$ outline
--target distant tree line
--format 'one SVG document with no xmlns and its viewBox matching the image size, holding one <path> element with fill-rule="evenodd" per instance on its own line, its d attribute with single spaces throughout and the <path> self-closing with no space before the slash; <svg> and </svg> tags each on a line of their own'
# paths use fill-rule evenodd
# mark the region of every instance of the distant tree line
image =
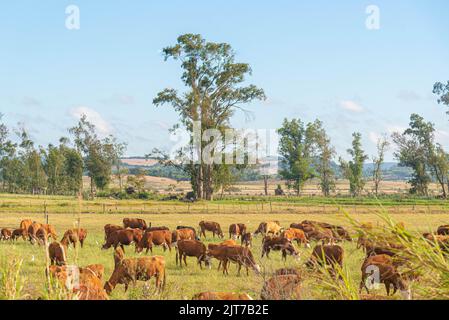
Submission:
<svg viewBox="0 0 449 320">
<path fill-rule="evenodd" d="M 90 178 L 91 194 L 95 194 L 96 190 L 107 188 L 111 180 L 113 168 L 120 182 L 123 171 L 120 160 L 124 153 L 126 145 L 117 141 L 115 137 L 111 136 L 101 139 L 97 135 L 95 126 L 87 120 L 86 116 L 82 116 L 77 125 L 68 130 L 72 139 L 64 137 L 60 139 L 58 145 L 38 146 L 31 140 L 28 131 L 19 124 L 19 128 L 11 130 L 2 122 L 3 115 L 0 114 L 0 188 L 1 192 L 64 195 L 75 195 L 82 192 L 84 174 Z"/>
</svg>

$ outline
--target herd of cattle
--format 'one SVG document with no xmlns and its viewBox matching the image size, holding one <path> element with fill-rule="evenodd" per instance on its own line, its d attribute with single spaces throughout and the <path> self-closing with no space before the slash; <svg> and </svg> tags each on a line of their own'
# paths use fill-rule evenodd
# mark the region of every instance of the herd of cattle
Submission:
<svg viewBox="0 0 449 320">
<path fill-rule="evenodd" d="M 82 228 L 76 228 L 65 231 L 61 241 L 57 241 L 57 233 L 52 225 L 36 223 L 31 220 L 23 220 L 18 229 L 13 230 L 5 228 L 1 230 L 0 241 L 15 241 L 21 238 L 32 243 L 46 246 L 48 262 L 46 274 L 56 279 L 72 293 L 77 294 L 79 299 L 88 300 L 102 300 L 107 298 L 118 284 L 123 284 L 126 291 L 130 283 L 135 285 L 136 281 L 147 281 L 155 277 L 157 290 L 163 290 L 166 282 L 166 273 L 165 258 L 161 256 L 146 256 L 135 258 L 125 258 L 125 246 L 134 245 L 137 253 L 153 251 L 153 246 L 161 246 L 165 250 L 176 250 L 176 264 L 182 268 L 184 264 L 187 268 L 187 257 L 196 258 L 201 270 L 204 266 L 210 268 L 213 258 L 219 262 L 218 270 L 222 269 L 223 274 L 228 274 L 230 263 L 237 264 L 239 276 L 243 266 L 248 276 L 250 270 L 259 275 L 261 270 L 251 250 L 254 238 L 262 236 L 261 252 L 263 257 L 269 258 L 270 251 L 280 252 L 285 261 L 289 256 L 299 260 L 298 246 L 310 247 L 311 242 L 315 244 L 312 254 L 305 264 L 307 268 L 321 267 L 327 269 L 332 277 L 338 280 L 341 276 L 344 258 L 344 248 L 338 243 L 354 240 L 344 227 L 315 221 L 306 221 L 291 224 L 290 228 L 284 229 L 278 221 L 262 222 L 255 232 L 250 232 L 245 224 L 230 224 L 229 229 L 229 239 L 225 240 L 224 234 L 219 223 L 210 221 L 200 221 L 198 230 L 189 226 L 178 226 L 175 231 L 165 227 L 155 227 L 141 219 L 124 218 L 123 225 L 108 224 L 104 226 L 105 240 L 103 249 L 114 248 L 114 270 L 108 281 L 103 285 L 104 265 L 90 265 L 83 268 L 68 266 L 66 253 L 70 244 L 75 248 L 78 242 L 82 248 L 87 236 L 87 231 Z M 370 224 L 363 224 L 358 231 L 357 248 L 365 251 L 366 257 L 361 266 L 362 278 L 360 285 L 360 293 L 364 288 L 369 293 L 367 279 L 373 275 L 373 267 L 377 270 L 379 282 L 384 284 L 388 296 L 392 285 L 394 295 L 399 289 L 404 299 L 411 299 L 409 276 L 398 272 L 398 268 L 408 262 L 401 253 L 407 249 L 393 237 L 375 237 L 371 232 L 374 227 Z M 299 268 L 285 269 L 276 270 L 264 283 L 260 297 L 265 300 L 300 299 L 302 276 Z M 449 253 L 449 224 L 438 228 L 436 234 L 424 233 L 423 238 Z M 210 292 L 196 294 L 193 299 L 206 300 L 250 300 L 250 295 L 243 293 Z M 224 242 L 205 245 L 200 239 L 206 236 L 206 232 L 211 232 L 213 237 L 220 237 Z M 76 283 L 71 282 L 74 274 L 78 274 Z M 397 227 L 404 228 L 400 223 Z"/>
</svg>

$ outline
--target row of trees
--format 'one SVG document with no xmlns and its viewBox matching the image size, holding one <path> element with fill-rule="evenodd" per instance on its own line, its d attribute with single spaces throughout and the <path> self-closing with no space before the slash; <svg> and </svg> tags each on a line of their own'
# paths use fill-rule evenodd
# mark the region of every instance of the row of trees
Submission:
<svg viewBox="0 0 449 320">
<path fill-rule="evenodd" d="M 281 138 L 279 148 L 282 167 L 280 174 L 287 182 L 287 186 L 295 190 L 298 195 L 306 182 L 314 177 L 319 179 L 322 192 L 327 197 L 335 188 L 335 171 L 332 166 L 335 150 L 330 144 L 330 140 L 319 120 L 305 125 L 297 118 L 290 121 L 285 120 L 282 127 L 278 131 Z M 398 132 L 393 133 L 391 137 L 396 149 L 393 154 L 401 166 L 411 168 L 413 172 L 412 178 L 408 181 L 411 186 L 410 193 L 423 196 L 429 196 L 429 182 L 436 181 L 440 186 L 442 197 L 447 198 L 449 191 L 449 154 L 444 150 L 443 146 L 435 141 L 435 126 L 417 114 L 411 114 L 409 128 L 402 133 Z M 350 192 L 355 197 L 363 192 L 366 182 L 364 175 L 364 163 L 369 159 L 362 147 L 360 132 L 353 134 L 352 148 L 347 150 L 351 160 L 347 161 L 339 159 L 340 170 L 344 177 L 349 180 Z M 380 184 L 383 179 L 382 168 L 386 152 L 390 145 L 389 138 L 385 135 L 378 140 L 377 147 L 377 155 L 372 158 L 373 164 L 372 177 L 374 193 L 378 196 Z M 446 85 L 437 82 L 434 87 L 434 93 L 438 95 L 438 103 L 449 106 L 449 82 Z"/>
<path fill-rule="evenodd" d="M 75 127 L 68 129 L 72 139 L 66 138 L 61 138 L 58 145 L 51 144 L 46 147 L 38 146 L 32 141 L 26 129 L 21 126 L 11 132 L 2 121 L 2 116 L 0 113 L 0 187 L 2 191 L 13 193 L 52 194 L 65 194 L 74 195 L 82 192 L 84 173 L 91 178 L 91 193 L 94 194 L 97 188 L 102 190 L 110 184 L 113 167 L 119 179 L 121 185 L 123 171 L 120 160 L 126 149 L 126 145 L 117 141 L 115 137 L 111 136 L 101 139 L 97 135 L 95 127 L 84 115 Z M 11 138 L 15 135 L 15 139 Z"/>
</svg>

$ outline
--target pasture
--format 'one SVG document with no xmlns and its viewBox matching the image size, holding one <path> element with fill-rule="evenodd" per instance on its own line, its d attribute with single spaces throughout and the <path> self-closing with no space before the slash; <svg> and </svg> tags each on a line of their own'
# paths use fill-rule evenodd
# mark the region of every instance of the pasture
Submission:
<svg viewBox="0 0 449 320">
<path fill-rule="evenodd" d="M 200 220 L 207 220 L 219 222 L 227 239 L 228 226 L 233 223 L 246 223 L 251 231 L 255 230 L 261 221 L 278 220 L 283 227 L 288 227 L 291 223 L 306 220 L 313 220 L 346 226 L 351 231 L 350 220 L 342 213 L 312 213 L 302 212 L 300 207 L 287 213 L 275 212 L 240 211 L 239 207 L 226 211 L 210 208 L 206 211 L 188 213 L 186 206 L 178 207 L 177 211 L 161 213 L 142 213 L 137 211 L 127 214 L 108 211 L 103 212 L 102 205 L 98 205 L 99 211 L 79 214 L 74 201 L 61 212 L 51 212 L 51 200 L 47 198 L 48 222 L 56 227 L 59 241 L 65 230 L 77 226 L 77 222 L 89 232 L 84 248 L 70 249 L 68 256 L 69 263 L 81 266 L 99 263 L 105 265 L 105 277 L 107 281 L 113 270 L 113 249 L 101 250 L 104 239 L 103 225 L 110 223 L 121 225 L 124 217 L 142 218 L 156 226 L 166 226 L 172 229 L 179 225 L 187 225 L 197 228 Z M 217 271 L 218 262 L 214 260 L 212 269 L 201 269 L 194 258 L 188 258 L 188 267 L 181 268 L 175 264 L 175 250 L 164 252 L 161 247 L 156 247 L 153 254 L 165 256 L 167 266 L 167 283 L 165 291 L 160 294 L 156 293 L 153 279 L 148 286 L 140 282 L 125 293 L 123 286 L 118 286 L 111 295 L 110 299 L 191 299 L 194 294 L 205 291 L 245 292 L 258 300 L 264 279 L 277 269 L 287 267 L 304 269 L 304 279 L 301 293 L 303 299 L 339 299 L 343 298 L 321 276 L 312 271 L 305 271 L 304 264 L 311 254 L 311 249 L 297 247 L 301 254 L 300 262 L 289 256 L 285 264 L 279 252 L 272 252 L 269 259 L 261 257 L 261 236 L 254 239 L 252 250 L 257 262 L 262 267 L 262 275 L 258 276 L 251 271 L 248 277 L 245 271 L 238 277 L 236 265 L 231 265 L 229 276 L 224 276 L 221 271 Z M 17 280 L 23 288 L 17 298 L 28 299 L 45 298 L 45 253 L 44 248 L 19 239 L 16 243 L 0 242 L 0 269 L 4 270 L 15 261 L 22 261 Z M 0 204 L 0 228 L 18 228 L 21 219 L 31 219 L 36 221 L 45 222 L 43 212 L 38 212 L 43 200 L 28 196 L 26 201 L 22 198 L 22 206 L 13 207 L 10 199 L 10 207 Z M 413 233 L 434 231 L 440 225 L 449 223 L 449 213 L 430 214 L 426 213 L 402 213 L 391 213 L 391 218 L 405 223 L 408 230 Z M 358 287 L 361 277 L 360 267 L 365 254 L 356 248 L 356 242 L 346 242 L 342 244 L 345 251 L 344 267 L 352 286 Z M 349 215 L 360 222 L 370 222 L 381 225 L 383 222 L 376 212 Z M 221 242 L 208 234 L 207 239 L 202 239 L 206 244 Z M 125 247 L 127 257 L 135 256 L 134 247 Z M 383 285 L 375 294 L 385 295 Z M 414 298 L 427 298 L 416 291 Z M 67 199 L 53 199 L 53 201 L 67 202 Z M 400 299 L 399 294 L 390 299 Z M 85 208 L 84 202 L 80 207 Z M 317 212 L 322 212 L 319 207 Z"/>
</svg>

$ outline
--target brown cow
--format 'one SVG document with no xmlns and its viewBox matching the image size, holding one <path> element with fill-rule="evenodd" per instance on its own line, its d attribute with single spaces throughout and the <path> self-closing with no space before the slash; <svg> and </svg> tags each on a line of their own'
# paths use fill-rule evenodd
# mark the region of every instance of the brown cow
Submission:
<svg viewBox="0 0 449 320">
<path fill-rule="evenodd" d="M 70 229 L 65 232 L 63 238 L 68 240 L 68 244 L 72 244 L 74 248 L 76 247 L 76 243 L 79 241 L 82 249 L 85 240 L 87 236 L 87 230 L 82 228 L 73 228 L 75 229 Z"/>
<path fill-rule="evenodd" d="M 346 229 L 341 226 L 334 225 L 327 223 L 306 220 L 301 223 L 304 226 L 311 226 L 316 229 L 326 229 L 331 230 L 333 237 L 338 240 L 343 239 L 348 241 L 352 241 L 352 239 L 349 234 L 349 233 Z"/>
<path fill-rule="evenodd" d="M 261 235 L 265 236 L 269 234 L 275 235 L 281 232 L 282 229 L 279 221 L 272 221 L 270 222 L 264 222 L 260 223 L 258 228 L 257 229 L 254 233 L 255 237 L 256 236 L 259 234 L 263 234 Z"/>
<path fill-rule="evenodd" d="M 231 292 L 233 293 L 221 292 L 204 292 L 195 295 L 192 300 L 213 300 L 234 301 L 246 301 L 253 300 L 248 294 L 244 293 L 237 293 Z"/>
<path fill-rule="evenodd" d="M 104 288 L 109 295 L 113 291 L 117 284 L 125 284 L 125 291 L 127 291 L 128 287 L 131 282 L 135 285 L 137 281 L 149 281 L 152 277 L 156 277 L 156 286 L 160 291 L 164 288 L 166 280 L 165 263 L 164 257 L 160 256 L 155 256 L 151 257 L 146 257 L 127 259 L 123 259 L 115 268 L 110 278 L 106 283 Z"/>
<path fill-rule="evenodd" d="M 127 228 L 136 229 L 140 229 L 145 231 L 148 227 L 146 221 L 142 219 L 134 218 L 124 218 L 123 221 L 123 225 L 125 229 Z M 150 226 L 151 228 L 151 223 Z"/>
<path fill-rule="evenodd" d="M 206 221 L 201 221 L 199 224 L 200 231 L 199 234 L 200 237 L 203 236 L 206 238 L 206 231 L 212 232 L 213 234 L 214 239 L 216 234 L 218 237 L 223 238 L 224 238 L 224 235 L 221 228 L 220 224 L 216 222 Z"/>
<path fill-rule="evenodd" d="M 231 224 L 229 228 L 229 238 L 231 238 L 236 239 L 241 238 L 242 235 L 246 233 L 247 228 L 245 224 L 241 223 L 237 224 Z"/>
<path fill-rule="evenodd" d="M 301 286 L 301 279 L 298 275 L 294 274 L 290 274 L 286 275 L 276 275 L 269 279 L 265 282 L 261 292 L 261 300 L 300 300 L 301 298 L 300 292 Z"/>
<path fill-rule="evenodd" d="M 138 243 L 136 243 L 136 252 L 141 253 L 145 248 L 147 255 L 150 250 L 153 252 L 153 245 L 158 246 L 163 246 L 165 252 L 168 247 L 171 253 L 172 235 L 169 230 L 162 230 L 159 231 L 146 232 Z"/>
<path fill-rule="evenodd" d="M 5 228 L 1 229 L 0 236 L 0 240 L 4 241 L 9 240 L 12 238 L 12 232 L 14 232 L 10 229 Z"/>
<path fill-rule="evenodd" d="M 101 280 L 94 271 L 89 273 L 90 267 L 83 268 L 62 266 L 50 266 L 47 271 L 54 279 L 58 280 L 62 287 L 64 287 L 67 291 L 69 299 L 74 293 L 79 300 L 108 300 L 108 296 L 105 291 L 102 285 Z"/>
<path fill-rule="evenodd" d="M 19 229 L 25 230 L 26 236 L 28 235 L 28 231 L 29 227 L 33 224 L 33 221 L 29 219 L 26 219 L 21 221 Z"/>
<path fill-rule="evenodd" d="M 383 283 L 385 285 L 387 294 L 389 297 L 390 293 L 390 286 L 393 285 L 394 290 L 393 294 L 395 294 L 399 288 L 404 299 L 411 300 L 411 291 L 407 284 L 400 274 L 396 270 L 396 269 L 386 257 L 372 256 L 374 257 L 367 258 L 364 262 L 361 269 L 362 273 L 362 279 L 360 284 L 359 291 L 361 293 L 364 287 L 369 295 L 368 281 L 368 277 L 371 282 L 378 281 L 377 284 Z"/>
<path fill-rule="evenodd" d="M 173 231 L 172 234 L 172 243 L 176 245 L 176 243 L 180 240 L 195 240 L 196 238 L 196 234 L 193 229 L 188 228 L 184 228 L 186 229 L 178 229 Z"/>
<path fill-rule="evenodd" d="M 57 239 L 57 234 L 55 229 L 53 225 L 47 224 L 43 224 L 40 226 L 46 230 L 48 237 L 54 238 L 52 239 L 55 240 Z"/>
<path fill-rule="evenodd" d="M 29 241 L 34 244 L 37 240 L 36 235 L 37 231 L 43 226 L 40 223 L 34 222 L 29 226 L 27 233 L 28 233 Z"/>
<path fill-rule="evenodd" d="M 39 245 L 45 245 L 47 242 L 50 236 L 48 233 L 46 228 L 42 227 L 36 231 L 36 239 Z"/>
<path fill-rule="evenodd" d="M 124 245 L 130 245 L 133 243 L 138 244 L 143 237 L 142 230 L 138 229 L 124 229 L 122 230 L 118 230 L 111 233 L 108 237 L 105 243 L 102 248 L 105 249 L 109 249 L 112 245 L 115 249 L 119 246 L 124 250 Z"/>
<path fill-rule="evenodd" d="M 105 241 L 111 233 L 115 231 L 121 230 L 125 229 L 123 227 L 116 225 L 108 224 L 104 226 L 105 237 Z"/>
<path fill-rule="evenodd" d="M 314 249 L 312 254 L 310 258 L 305 265 L 308 267 L 313 267 L 317 265 L 325 267 L 330 267 L 331 274 L 335 276 L 336 274 L 336 268 L 338 265 L 341 269 L 343 267 L 343 263 L 344 251 L 342 247 L 337 245 L 317 245 Z"/>
<path fill-rule="evenodd" d="M 62 266 L 67 264 L 67 257 L 68 243 L 65 237 L 61 242 L 52 242 L 48 247 L 48 252 L 50 260 L 51 265 L 53 265 Z"/>
<path fill-rule="evenodd" d="M 178 226 L 177 225 L 176 230 L 185 229 L 189 229 L 193 231 L 195 238 L 193 239 L 200 240 L 197 236 L 197 232 L 195 228 L 188 226 Z"/>
<path fill-rule="evenodd" d="M 282 257 L 285 261 L 287 259 L 287 255 L 292 255 L 297 261 L 300 256 L 289 239 L 281 237 L 277 237 L 271 238 L 270 236 L 266 236 L 263 241 L 262 248 L 262 259 L 266 255 L 269 259 L 269 254 L 271 250 L 276 251 L 282 251 Z"/>
<path fill-rule="evenodd" d="M 11 240 L 15 241 L 16 240 L 20 237 L 22 237 L 23 240 L 26 240 L 27 233 L 26 230 L 22 229 L 14 229 L 11 236 Z"/>
<path fill-rule="evenodd" d="M 298 245 L 304 244 L 306 248 L 310 247 L 309 243 L 303 230 L 300 229 L 290 228 L 281 233 L 281 237 L 285 238 L 291 241 L 291 242 L 296 241 Z"/>
<path fill-rule="evenodd" d="M 240 275 L 241 267 L 245 266 L 248 276 L 249 274 L 249 268 L 252 268 L 258 275 L 260 272 L 260 267 L 256 263 L 252 253 L 249 248 L 238 246 L 222 246 L 210 247 L 209 245 L 208 256 L 216 259 L 223 262 L 223 274 L 228 274 L 228 265 L 230 262 L 238 264 L 238 275 Z"/>
<path fill-rule="evenodd" d="M 243 234 L 241 238 L 241 244 L 242 246 L 251 247 L 252 245 L 252 234 L 249 232 L 247 232 Z"/>
<path fill-rule="evenodd" d="M 204 262 L 207 267 L 211 267 L 210 263 L 210 259 L 207 255 L 207 250 L 205 245 L 201 242 L 197 240 L 191 239 L 186 240 L 179 240 L 177 246 L 176 259 L 176 263 L 178 266 L 178 260 L 181 268 L 183 259 L 185 266 L 187 266 L 186 257 L 196 257 L 201 269 L 202 269 L 202 262 Z"/>
</svg>

